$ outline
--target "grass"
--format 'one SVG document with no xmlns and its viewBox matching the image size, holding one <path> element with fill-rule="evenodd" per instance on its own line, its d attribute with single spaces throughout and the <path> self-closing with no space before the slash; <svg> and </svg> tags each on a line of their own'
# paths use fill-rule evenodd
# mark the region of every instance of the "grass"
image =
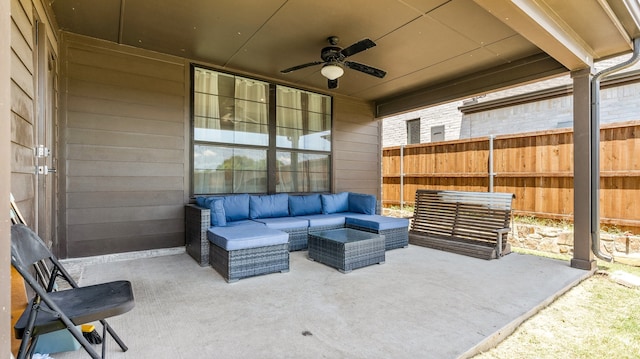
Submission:
<svg viewBox="0 0 640 359">
<path fill-rule="evenodd" d="M 574 224 L 569 221 L 563 220 L 548 219 L 530 216 L 514 216 L 514 222 L 522 224 L 534 225 L 538 226 L 553 227 L 559 228 L 572 229 Z"/>
<path fill-rule="evenodd" d="M 594 275 L 570 290 L 547 307 L 525 322 L 512 334 L 496 347 L 475 357 L 475 359 L 504 358 L 625 358 L 640 358 L 640 290 L 623 286 L 610 279 L 610 275 L 617 270 L 640 276 L 640 268 L 617 263 L 598 262 L 598 269 Z M 524 250 L 517 251 L 568 260 L 567 256 Z"/>
</svg>

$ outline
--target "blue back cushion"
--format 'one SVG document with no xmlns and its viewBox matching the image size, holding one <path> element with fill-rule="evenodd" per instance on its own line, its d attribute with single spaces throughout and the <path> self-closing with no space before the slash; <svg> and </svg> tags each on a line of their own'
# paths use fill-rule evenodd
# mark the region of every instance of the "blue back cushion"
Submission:
<svg viewBox="0 0 640 359">
<path fill-rule="evenodd" d="M 289 211 L 291 216 L 297 216 L 313 214 L 322 214 L 322 202 L 320 194 L 311 194 L 309 195 L 289 196 Z"/>
<path fill-rule="evenodd" d="M 249 202 L 250 196 L 247 194 L 241 194 L 237 195 L 224 196 L 224 203 L 223 203 L 226 219 L 227 222 L 248 219 L 249 219 Z"/>
<path fill-rule="evenodd" d="M 199 196 L 197 197 L 196 198 L 196 204 L 200 207 L 204 208 L 208 208 L 205 203 L 205 201 L 211 197 Z"/>
<path fill-rule="evenodd" d="M 346 212 L 349 210 L 348 201 L 349 192 L 343 192 L 336 194 L 322 194 L 321 196 L 323 211 L 324 214 L 329 214 L 333 213 Z"/>
<path fill-rule="evenodd" d="M 206 202 L 208 208 L 210 209 L 211 225 L 216 226 L 223 227 L 221 226 L 226 226 L 226 215 L 224 209 L 223 202 L 224 204 L 224 198 L 220 197 L 209 197 Z"/>
<path fill-rule="evenodd" d="M 349 212 L 360 213 L 371 215 L 376 214 L 376 197 L 372 195 L 355 193 L 349 193 L 348 204 L 349 208 Z"/>
<path fill-rule="evenodd" d="M 251 219 L 268 218 L 273 218 L 289 216 L 289 209 L 288 194 L 275 194 L 273 195 L 254 195 L 250 196 L 249 209 L 249 215 Z"/>
<path fill-rule="evenodd" d="M 223 197 L 215 197 L 198 196 L 196 199 L 196 204 L 200 207 L 210 209 L 210 221 L 211 225 L 216 226 L 226 226 L 226 220 L 225 213 L 223 205 L 224 199 Z"/>
</svg>

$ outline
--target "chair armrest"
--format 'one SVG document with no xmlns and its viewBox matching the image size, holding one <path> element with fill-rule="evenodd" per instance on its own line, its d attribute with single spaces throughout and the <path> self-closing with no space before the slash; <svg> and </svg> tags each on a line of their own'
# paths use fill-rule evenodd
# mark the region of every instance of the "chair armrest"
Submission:
<svg viewBox="0 0 640 359">
<path fill-rule="evenodd" d="M 185 207 L 185 241 L 186 251 L 202 266 L 206 266 L 208 263 L 208 248 L 207 231 L 210 226 L 210 209 L 200 207 L 194 204 L 187 204 Z"/>
<path fill-rule="evenodd" d="M 501 257 L 503 255 L 502 252 L 502 238 L 504 234 L 509 232 L 512 229 L 508 227 L 504 227 L 506 228 L 503 228 L 492 230 L 497 233 L 496 244 L 496 253 L 497 257 Z"/>
</svg>

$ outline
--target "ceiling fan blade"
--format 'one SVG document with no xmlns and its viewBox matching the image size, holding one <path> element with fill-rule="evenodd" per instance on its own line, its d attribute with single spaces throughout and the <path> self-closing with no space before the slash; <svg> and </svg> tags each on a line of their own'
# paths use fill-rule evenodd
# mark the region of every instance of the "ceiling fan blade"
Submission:
<svg viewBox="0 0 640 359">
<path fill-rule="evenodd" d="M 328 83 L 328 89 L 334 89 L 338 88 L 338 79 L 330 80 L 329 78 Z"/>
<path fill-rule="evenodd" d="M 348 57 L 358 53 L 366 50 L 372 47 L 376 46 L 376 45 L 372 40 L 368 39 L 365 39 L 355 43 L 348 47 L 343 49 L 340 53 L 345 57 Z"/>
<path fill-rule="evenodd" d="M 386 74 L 386 72 L 384 71 L 370 66 L 355 62 L 346 61 L 345 60 L 344 65 L 351 69 L 359 71 L 379 78 L 383 78 Z"/>
<path fill-rule="evenodd" d="M 325 62 L 321 61 L 314 61 L 316 62 L 312 62 L 304 64 L 299 65 L 282 70 L 281 69 L 281 73 L 287 73 L 304 68 L 316 65 L 322 64 Z"/>
</svg>

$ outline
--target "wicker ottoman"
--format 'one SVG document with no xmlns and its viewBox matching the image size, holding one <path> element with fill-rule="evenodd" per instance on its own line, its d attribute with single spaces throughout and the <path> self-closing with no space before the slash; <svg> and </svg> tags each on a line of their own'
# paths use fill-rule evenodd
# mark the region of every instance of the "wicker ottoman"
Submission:
<svg viewBox="0 0 640 359">
<path fill-rule="evenodd" d="M 348 215 L 346 219 L 345 227 L 368 232 L 376 233 L 384 236 L 386 242 L 385 246 L 387 250 L 408 247 L 408 232 L 409 220 L 404 218 L 398 218 L 375 215 L 356 215 Z"/>
<path fill-rule="evenodd" d="M 209 259 L 211 266 L 229 282 L 234 282 L 243 278 L 278 272 L 289 272 L 288 233 L 264 227 L 244 226 L 242 227 L 213 227 L 208 230 L 208 238 L 210 242 L 209 251 Z"/>
<path fill-rule="evenodd" d="M 310 232 L 308 242 L 309 258 L 311 259 L 338 269 L 341 273 L 347 273 L 355 269 L 374 264 L 381 264 L 385 262 L 385 239 L 383 235 L 346 228 L 322 231 Z"/>
</svg>

